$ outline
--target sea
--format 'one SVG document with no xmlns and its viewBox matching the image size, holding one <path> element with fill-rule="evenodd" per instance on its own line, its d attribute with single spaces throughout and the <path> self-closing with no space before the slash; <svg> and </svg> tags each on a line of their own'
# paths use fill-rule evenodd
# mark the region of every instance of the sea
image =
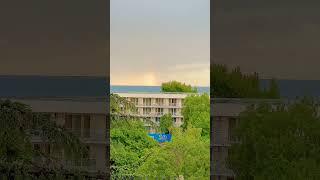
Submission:
<svg viewBox="0 0 320 180">
<path fill-rule="evenodd" d="M 293 99 L 293 98 L 306 96 L 319 98 L 320 96 L 320 80 L 289 80 L 281 79 L 277 81 L 279 87 L 280 95 L 283 98 Z M 263 88 L 268 87 L 270 81 L 268 80 L 261 80 L 260 84 L 262 89 Z"/>
<path fill-rule="evenodd" d="M 26 97 L 30 96 L 35 97 L 47 97 L 52 96 L 59 97 L 64 96 L 68 97 L 75 96 L 77 97 L 82 96 L 104 96 L 111 92 L 112 93 L 116 92 L 147 93 L 157 93 L 161 92 L 161 86 L 126 86 L 108 85 L 106 77 L 95 77 L 73 76 L 6 76 L 0 75 L 0 97 Z M 281 98 L 292 98 L 304 96 L 320 97 L 320 80 L 286 80 L 282 79 L 277 81 L 279 86 Z M 210 87 L 197 87 L 199 93 L 210 93 Z M 268 87 L 268 80 L 261 80 L 261 88 Z"/>
<path fill-rule="evenodd" d="M 148 93 L 160 93 L 161 91 L 161 86 L 127 86 L 111 85 L 110 88 L 110 92 L 113 93 Z M 210 87 L 196 87 L 199 93 L 210 93 Z"/>
<path fill-rule="evenodd" d="M 288 80 L 282 79 L 277 81 L 279 87 L 280 95 L 283 98 L 293 99 L 293 98 L 306 96 L 311 97 L 320 97 L 320 80 Z M 159 86 L 121 86 L 111 85 L 110 88 L 110 92 L 112 93 L 116 92 L 123 93 L 135 93 L 139 92 L 140 93 L 144 92 L 153 93 L 160 93 L 161 91 L 161 87 Z M 197 87 L 199 93 L 210 93 L 210 87 Z M 269 80 L 264 79 L 260 81 L 261 88 L 267 88 L 269 85 Z"/>
</svg>

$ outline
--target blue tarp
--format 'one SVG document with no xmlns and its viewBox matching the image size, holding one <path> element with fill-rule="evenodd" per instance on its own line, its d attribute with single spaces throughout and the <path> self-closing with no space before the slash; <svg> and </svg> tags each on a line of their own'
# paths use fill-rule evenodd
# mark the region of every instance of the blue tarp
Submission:
<svg viewBox="0 0 320 180">
<path fill-rule="evenodd" d="M 171 138 L 172 138 L 171 134 L 164 134 L 154 133 L 150 133 L 149 136 L 156 140 L 156 141 L 160 143 L 167 142 L 171 142 Z"/>
</svg>

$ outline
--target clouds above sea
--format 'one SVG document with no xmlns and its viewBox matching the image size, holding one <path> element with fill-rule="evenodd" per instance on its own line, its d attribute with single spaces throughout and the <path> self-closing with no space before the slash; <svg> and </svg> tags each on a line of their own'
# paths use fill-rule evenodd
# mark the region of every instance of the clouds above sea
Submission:
<svg viewBox="0 0 320 180">
<path fill-rule="evenodd" d="M 133 3 L 129 0 L 112 0 L 111 5 L 111 83 L 125 85 L 158 85 L 165 81 L 174 80 L 179 80 L 194 85 L 209 85 L 210 45 L 209 0 L 169 0 L 149 0 L 151 1 L 138 0 Z"/>
</svg>

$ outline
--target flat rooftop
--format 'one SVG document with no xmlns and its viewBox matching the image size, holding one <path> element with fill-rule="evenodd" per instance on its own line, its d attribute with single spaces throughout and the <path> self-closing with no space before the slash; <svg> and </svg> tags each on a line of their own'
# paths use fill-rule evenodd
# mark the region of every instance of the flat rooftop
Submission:
<svg viewBox="0 0 320 180">
<path fill-rule="evenodd" d="M 115 93 L 113 94 L 118 94 L 120 96 L 125 97 L 142 98 L 176 98 L 180 99 L 180 98 L 182 99 L 186 97 L 191 94 L 193 93 Z M 195 94 L 194 92 L 193 94 Z"/>
<path fill-rule="evenodd" d="M 69 98 L 29 98 L 31 97 L 25 98 L 17 98 L 11 97 L 13 98 L 2 98 L 0 99 L 4 100 L 8 99 L 14 102 L 17 102 L 25 104 L 31 107 L 33 112 L 55 113 L 73 113 L 80 114 L 78 113 L 91 114 L 107 114 L 109 106 L 108 108 L 107 98 L 101 97 L 103 98 L 73 98 L 75 97 Z"/>
</svg>

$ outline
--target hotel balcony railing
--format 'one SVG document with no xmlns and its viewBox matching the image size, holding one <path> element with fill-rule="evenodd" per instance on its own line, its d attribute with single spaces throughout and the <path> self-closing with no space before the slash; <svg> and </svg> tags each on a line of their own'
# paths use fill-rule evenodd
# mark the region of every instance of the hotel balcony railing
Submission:
<svg viewBox="0 0 320 180">
<path fill-rule="evenodd" d="M 69 129 L 67 130 L 75 134 L 81 138 L 88 141 L 101 141 L 106 142 L 107 138 L 107 130 L 105 129 L 73 129 Z"/>
<path fill-rule="evenodd" d="M 142 116 L 146 117 L 153 116 L 160 117 L 158 116 L 162 116 L 168 113 L 161 113 L 157 112 L 159 113 L 156 112 L 154 113 L 143 113 Z M 177 115 L 179 117 L 183 115 L 180 113 L 170 113 L 171 115 L 176 117 Z M 137 114 L 136 116 L 141 116 L 141 114 Z"/>
<path fill-rule="evenodd" d="M 142 104 L 141 102 L 140 104 L 136 104 L 136 106 L 141 107 L 180 107 L 182 106 L 177 103 L 162 103 L 160 104 L 156 103 L 148 104 L 144 103 Z"/>
<path fill-rule="evenodd" d="M 157 113 L 153 113 L 158 116 L 163 116 L 165 114 L 162 112 L 155 112 Z"/>
<path fill-rule="evenodd" d="M 71 160 L 67 160 L 62 157 L 59 157 L 57 161 L 59 163 L 55 163 L 56 168 L 58 166 L 59 166 L 69 170 L 77 170 L 84 171 L 93 172 L 97 171 L 96 160 L 97 159 L 89 159 Z M 33 161 L 40 165 L 47 167 L 54 167 L 54 164 L 49 162 L 49 161 L 42 157 L 35 157 L 34 156 Z"/>
<path fill-rule="evenodd" d="M 169 113 L 173 116 L 182 116 L 181 113 L 176 113 L 178 112 L 175 113 L 171 112 Z"/>
<path fill-rule="evenodd" d="M 155 114 L 150 112 L 149 114 L 149 112 L 145 112 L 144 111 L 143 116 L 151 116 Z M 139 117 L 139 114 L 138 115 Z"/>
<path fill-rule="evenodd" d="M 65 165 L 67 169 L 71 169 L 83 171 L 96 171 L 96 159 L 84 159 L 80 160 L 65 160 Z"/>
<path fill-rule="evenodd" d="M 169 106 L 177 106 L 177 103 L 169 103 Z"/>
<path fill-rule="evenodd" d="M 66 131 L 68 131 L 72 133 L 80 138 L 86 142 L 94 142 L 103 143 L 107 143 L 108 139 L 107 138 L 107 133 L 108 133 L 106 129 L 97 130 L 95 129 L 66 129 Z M 40 130 L 30 130 L 33 131 L 34 136 L 32 136 L 32 140 L 35 141 L 42 141 L 41 136 L 42 131 Z"/>
</svg>

